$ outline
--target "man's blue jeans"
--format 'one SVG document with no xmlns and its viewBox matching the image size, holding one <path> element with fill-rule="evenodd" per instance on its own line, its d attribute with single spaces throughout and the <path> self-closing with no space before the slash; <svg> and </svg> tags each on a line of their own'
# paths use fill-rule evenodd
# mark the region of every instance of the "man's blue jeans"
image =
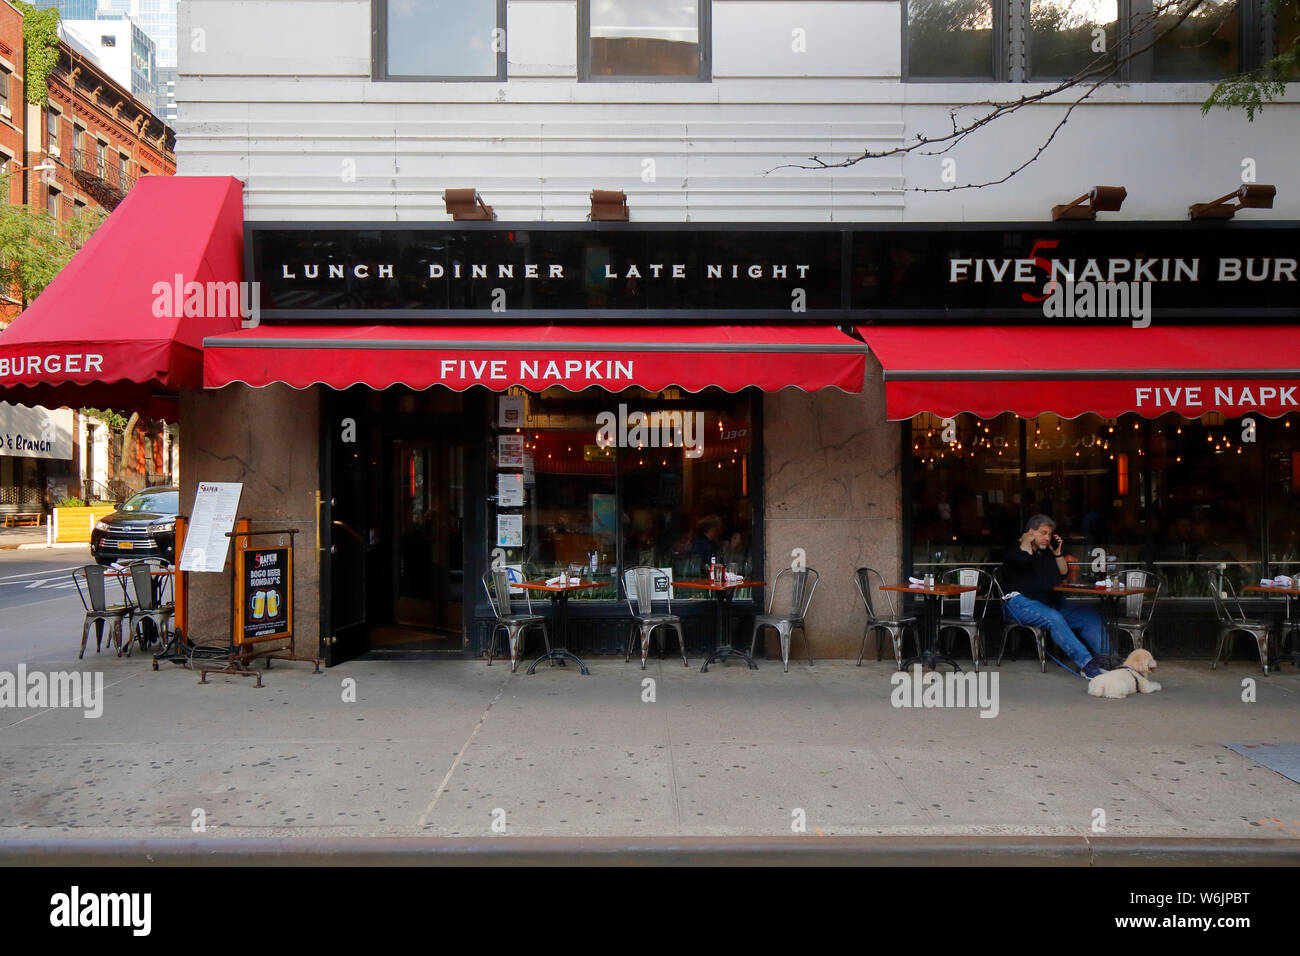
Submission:
<svg viewBox="0 0 1300 956">
<path fill-rule="evenodd" d="M 1057 609 L 1019 594 L 1004 602 L 1004 618 L 1019 623 L 1043 627 L 1049 630 L 1054 642 L 1081 670 L 1091 658 L 1103 656 L 1104 650 L 1104 630 L 1100 616 L 1094 608 L 1063 601 Z"/>
</svg>

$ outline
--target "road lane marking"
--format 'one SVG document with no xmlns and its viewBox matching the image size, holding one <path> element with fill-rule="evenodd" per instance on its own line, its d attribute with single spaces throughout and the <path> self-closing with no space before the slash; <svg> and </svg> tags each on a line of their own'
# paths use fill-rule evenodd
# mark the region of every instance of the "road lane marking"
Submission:
<svg viewBox="0 0 1300 956">
<path fill-rule="evenodd" d="M 0 577 L 0 583 L 10 581 L 18 578 L 29 577 L 36 575 L 56 575 L 62 573 L 69 573 L 82 566 L 75 566 L 73 567 L 61 568 L 49 570 L 41 570 Z"/>
</svg>

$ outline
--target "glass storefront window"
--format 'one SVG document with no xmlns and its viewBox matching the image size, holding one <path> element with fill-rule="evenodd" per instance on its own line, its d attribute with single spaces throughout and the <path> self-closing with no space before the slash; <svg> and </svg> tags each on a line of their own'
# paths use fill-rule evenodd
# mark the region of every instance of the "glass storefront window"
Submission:
<svg viewBox="0 0 1300 956">
<path fill-rule="evenodd" d="M 1300 565 L 1300 523 L 1291 519 L 1300 491 L 1292 491 L 1300 461 L 1300 430 L 1287 419 L 1272 422 L 1257 416 L 1229 420 L 1212 413 L 1190 420 L 1174 413 L 1151 421 L 1131 413 L 1112 419 L 1086 414 L 1070 421 L 1048 414 L 1025 420 L 1008 414 L 986 421 L 967 414 L 946 421 L 924 414 L 911 422 L 913 563 L 916 568 L 940 568 L 971 564 L 997 565 L 1029 516 L 1042 512 L 1054 518 L 1079 580 L 1096 580 L 1092 564 L 1104 554 L 1117 568 L 1152 568 L 1165 579 L 1167 596 L 1205 597 L 1208 569 L 1223 568 L 1237 587 Z"/>
<path fill-rule="evenodd" d="M 643 565 L 671 570 L 674 580 L 701 577 L 714 556 L 737 573 L 754 573 L 753 419 L 749 397 L 710 389 L 696 395 L 673 390 L 655 393 L 632 389 L 618 394 L 556 390 L 537 395 L 516 389 L 497 400 L 521 404 L 496 410 L 489 453 L 489 494 L 495 493 L 489 513 L 489 551 L 527 579 L 550 578 L 562 571 L 580 572 L 584 579 L 610 582 L 610 587 L 582 595 L 595 600 L 616 598 L 617 569 Z M 708 592 L 680 590 L 673 600 L 709 599 Z M 518 425 L 501 424 L 517 413 Z"/>
</svg>

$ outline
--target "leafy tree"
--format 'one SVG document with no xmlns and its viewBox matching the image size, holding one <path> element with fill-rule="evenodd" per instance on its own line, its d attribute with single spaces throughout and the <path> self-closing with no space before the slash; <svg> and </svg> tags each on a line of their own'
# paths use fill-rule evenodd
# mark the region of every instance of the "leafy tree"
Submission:
<svg viewBox="0 0 1300 956">
<path fill-rule="evenodd" d="M 38 296 L 85 243 L 107 216 L 102 210 L 88 208 L 69 222 L 61 222 L 42 209 L 26 205 L 0 204 L 0 284 L 12 290 L 28 302 Z M 8 195 L 9 179 L 8 175 L 0 177 L 0 195 Z"/>
</svg>

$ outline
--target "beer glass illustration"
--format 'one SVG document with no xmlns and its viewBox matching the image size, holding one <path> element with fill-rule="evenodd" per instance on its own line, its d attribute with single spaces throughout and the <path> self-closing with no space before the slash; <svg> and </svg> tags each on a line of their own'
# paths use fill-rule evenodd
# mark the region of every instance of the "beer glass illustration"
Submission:
<svg viewBox="0 0 1300 956">
<path fill-rule="evenodd" d="M 254 620 L 260 620 L 265 616 L 267 592 L 263 590 L 257 590 L 252 597 L 252 610 Z"/>
<path fill-rule="evenodd" d="M 279 597 L 278 590 L 271 589 L 267 591 L 266 599 L 267 603 L 266 608 L 266 614 L 268 618 L 273 619 L 278 617 L 279 605 Z"/>
</svg>

